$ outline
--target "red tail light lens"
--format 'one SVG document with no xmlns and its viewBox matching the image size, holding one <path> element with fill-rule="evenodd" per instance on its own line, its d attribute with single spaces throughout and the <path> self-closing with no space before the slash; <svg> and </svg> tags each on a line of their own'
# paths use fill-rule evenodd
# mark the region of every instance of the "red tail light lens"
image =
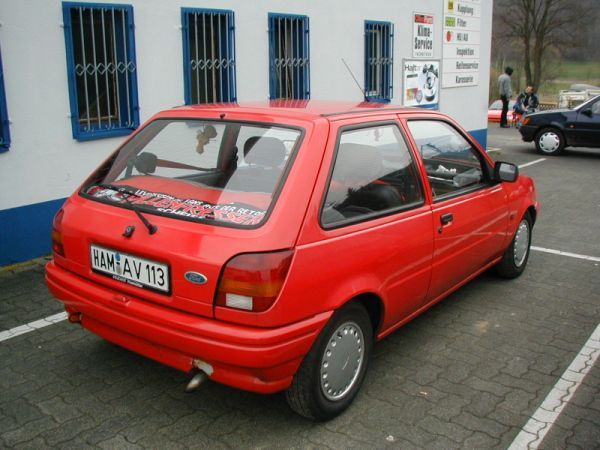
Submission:
<svg viewBox="0 0 600 450">
<path fill-rule="evenodd" d="M 61 256 L 65 256 L 63 244 L 62 231 L 62 221 L 64 213 L 62 207 L 55 215 L 53 220 L 51 238 L 52 236 L 52 246 L 53 252 Z"/>
<path fill-rule="evenodd" d="M 255 312 L 261 312 L 267 310 L 274 302 L 279 294 L 289 270 L 293 254 L 292 250 L 278 251 L 280 252 L 245 254 L 236 256 L 227 263 L 222 273 L 217 292 L 216 305 Z"/>
</svg>

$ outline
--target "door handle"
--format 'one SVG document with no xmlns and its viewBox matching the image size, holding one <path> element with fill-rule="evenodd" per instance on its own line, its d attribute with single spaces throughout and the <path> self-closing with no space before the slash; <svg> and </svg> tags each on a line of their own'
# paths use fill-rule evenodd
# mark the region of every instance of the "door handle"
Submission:
<svg viewBox="0 0 600 450">
<path fill-rule="evenodd" d="M 451 213 L 447 213 L 440 216 L 440 221 L 442 226 L 450 224 L 453 220 L 453 214 Z"/>
</svg>

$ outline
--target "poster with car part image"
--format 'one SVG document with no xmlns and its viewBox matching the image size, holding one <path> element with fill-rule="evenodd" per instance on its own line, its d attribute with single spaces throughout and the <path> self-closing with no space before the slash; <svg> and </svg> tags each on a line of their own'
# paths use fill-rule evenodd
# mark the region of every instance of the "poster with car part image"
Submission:
<svg viewBox="0 0 600 450">
<path fill-rule="evenodd" d="M 440 86 L 439 82 L 440 64 L 438 60 L 403 60 L 403 106 L 423 107 L 433 109 L 438 109 L 439 101 L 439 90 Z"/>
</svg>

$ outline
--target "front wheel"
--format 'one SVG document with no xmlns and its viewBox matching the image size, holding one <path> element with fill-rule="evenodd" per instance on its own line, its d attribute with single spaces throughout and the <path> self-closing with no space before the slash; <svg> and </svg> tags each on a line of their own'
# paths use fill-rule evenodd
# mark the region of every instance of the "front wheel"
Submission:
<svg viewBox="0 0 600 450">
<path fill-rule="evenodd" d="M 368 314 L 361 304 L 354 302 L 346 305 L 336 312 L 321 333 L 301 365 L 286 393 L 287 402 L 294 411 L 304 417 L 320 421 L 332 419 L 340 414 L 351 404 L 359 390 L 365 376 L 373 342 L 372 327 Z"/>
<path fill-rule="evenodd" d="M 565 140 L 563 134 L 555 128 L 544 128 L 535 136 L 535 144 L 538 151 L 540 153 L 553 156 L 560 154 L 565 148 Z"/>
<path fill-rule="evenodd" d="M 527 264 L 530 251 L 532 224 L 532 219 L 530 213 L 526 213 L 521 220 L 517 228 L 517 230 L 511 243 L 505 252 L 501 261 L 496 266 L 496 272 L 501 276 L 505 278 L 516 278 L 523 272 Z"/>
</svg>

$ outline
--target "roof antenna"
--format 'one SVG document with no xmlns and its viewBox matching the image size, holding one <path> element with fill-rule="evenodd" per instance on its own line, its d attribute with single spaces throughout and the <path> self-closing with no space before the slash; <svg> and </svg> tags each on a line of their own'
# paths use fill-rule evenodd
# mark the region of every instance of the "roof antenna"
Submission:
<svg viewBox="0 0 600 450">
<path fill-rule="evenodd" d="M 361 92 L 363 96 L 365 102 L 369 102 L 369 100 L 367 97 L 365 92 L 356 78 L 348 65 L 345 61 L 344 58 L 341 58 L 341 60 L 354 80 L 357 86 Z"/>
</svg>

